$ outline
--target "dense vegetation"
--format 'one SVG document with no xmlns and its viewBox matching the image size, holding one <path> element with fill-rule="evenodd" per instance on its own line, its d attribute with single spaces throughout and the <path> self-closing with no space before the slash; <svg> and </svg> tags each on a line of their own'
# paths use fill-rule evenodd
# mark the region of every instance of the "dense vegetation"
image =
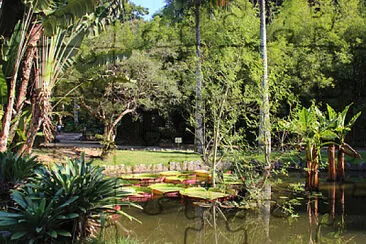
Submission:
<svg viewBox="0 0 366 244">
<path fill-rule="evenodd" d="M 268 193 L 266 181 L 275 162 L 270 156 L 271 150 L 304 149 L 307 175 L 306 190 L 318 190 L 318 173 L 320 150 L 328 146 L 329 181 L 344 181 L 344 153 L 356 157 L 360 156 L 351 146 L 365 146 L 365 77 L 366 3 L 361 0 L 274 0 L 166 1 L 166 6 L 149 21 L 142 19 L 147 10 L 124 0 L 69 0 L 2 0 L 0 11 L 1 60 L 0 79 L 1 113 L 0 152 L 4 152 L 1 168 L 1 194 L 8 197 L 5 206 L 16 206 L 10 211 L 0 213 L 3 219 L 0 225 L 9 227 L 12 239 L 21 240 L 30 236 L 32 240 L 51 241 L 59 236 L 76 240 L 89 236 L 100 219 L 94 216 L 98 213 L 116 213 L 109 204 L 116 196 L 110 195 L 119 183 L 114 179 L 104 179 L 101 169 L 83 161 L 71 161 L 63 166 L 56 166 L 50 169 L 41 167 L 32 157 L 17 157 L 31 153 L 34 144 L 38 141 L 51 142 L 54 138 L 56 124 L 64 125 L 65 130 L 83 132 L 83 136 L 100 140 L 103 146 L 102 158 L 117 147 L 115 143 L 149 145 L 173 145 L 175 137 L 183 137 L 183 142 L 193 145 L 212 172 L 213 186 L 223 181 L 221 167 L 227 160 L 234 164 L 239 177 L 253 180 L 253 184 L 247 183 L 247 190 L 255 195 L 262 189 Z M 74 184 L 81 187 L 79 180 L 88 181 L 93 189 L 99 188 L 92 184 L 99 183 L 111 191 L 97 193 L 105 196 L 107 203 L 98 198 L 86 199 L 92 196 L 90 189 L 68 188 Z M 254 148 L 263 150 L 263 160 L 249 162 L 242 157 L 242 153 Z M 48 226 L 35 228 L 47 212 L 56 218 Z M 40 216 L 35 219 L 26 218 L 33 209 Z M 334 165 L 336 147 L 338 151 L 338 166 Z M 25 162 L 30 163 L 29 168 L 22 168 Z"/>
<path fill-rule="evenodd" d="M 171 1 L 150 21 L 144 21 L 141 17 L 145 10 L 130 3 L 116 1 L 109 4 L 86 2 L 77 12 L 72 5 L 52 4 L 41 1 L 36 5 L 4 1 L 2 5 L 2 19 L 6 18 L 8 11 L 17 4 L 21 6 L 8 23 L 2 22 L 3 50 L 2 67 L 3 79 L 2 99 L 4 106 L 2 137 L 12 148 L 17 147 L 20 152 L 31 149 L 38 130 L 42 129 L 45 140 L 52 140 L 52 131 L 56 123 L 66 123 L 69 130 L 86 128 L 102 135 L 106 149 L 113 148 L 115 139 L 128 143 L 118 136 L 117 132 L 130 136 L 134 133 L 148 144 L 155 144 L 161 141 L 171 142 L 174 137 L 184 135 L 186 143 L 192 140 L 186 130 L 197 130 L 197 115 L 201 116 L 203 130 L 198 141 L 204 147 L 210 148 L 216 136 L 221 144 L 220 133 L 236 137 L 225 140 L 224 144 L 254 146 L 258 135 L 259 116 L 262 100 L 261 93 L 262 67 L 260 55 L 259 20 L 258 14 L 260 4 L 255 1 L 236 1 L 202 2 L 199 6 L 178 1 Z M 325 101 L 338 111 L 352 102 L 351 115 L 363 109 L 364 57 L 363 53 L 365 34 L 364 2 L 358 0 L 346 1 L 267 1 L 266 7 L 269 91 L 271 120 L 275 125 L 278 118 L 283 118 L 298 106 L 309 106 L 314 99 L 325 109 Z M 146 111 L 161 121 L 138 134 L 134 120 L 146 115 Z M 355 133 L 348 135 L 353 145 L 364 146 L 361 136 L 363 131 L 363 115 L 355 125 Z M 272 127 L 273 145 L 279 140 L 276 126 Z M 198 70 L 203 83 L 197 96 L 197 79 Z M 43 50 L 37 50 L 32 43 L 44 43 Z M 200 35 L 198 50 L 196 37 L 198 30 Z M 147 116 L 146 120 L 153 123 L 156 119 Z M 48 18 L 40 19 L 41 13 L 45 13 Z M 42 75 L 33 68 L 37 64 Z M 60 17 L 62 11 L 70 13 Z M 21 82 L 11 85 L 18 78 Z M 27 39 L 27 33 L 34 37 Z M 42 85 L 38 89 L 34 84 Z M 8 147 L 3 143 L 3 150 Z"/>
</svg>

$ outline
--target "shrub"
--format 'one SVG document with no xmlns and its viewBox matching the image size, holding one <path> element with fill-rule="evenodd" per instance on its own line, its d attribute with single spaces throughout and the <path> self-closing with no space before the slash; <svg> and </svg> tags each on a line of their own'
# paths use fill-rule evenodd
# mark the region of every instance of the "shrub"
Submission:
<svg viewBox="0 0 366 244">
<path fill-rule="evenodd" d="M 18 190 L 13 191 L 11 195 L 17 207 L 8 212 L 0 212 L 0 216 L 4 216 L 5 219 L 0 219 L 0 226 L 11 233 L 10 239 L 17 240 L 43 242 L 47 243 L 54 240 L 61 241 L 66 238 L 70 241 L 79 240 L 83 239 L 88 236 L 92 236 L 99 227 L 103 227 L 103 223 L 107 220 L 114 214 L 122 214 L 132 219 L 133 218 L 118 210 L 114 206 L 122 204 L 121 198 L 126 196 L 127 192 L 123 191 L 119 178 L 108 178 L 103 175 L 103 168 L 91 164 L 91 162 L 85 162 L 84 154 L 80 159 L 68 160 L 64 165 L 55 165 L 49 169 L 43 167 L 37 171 L 37 175 L 24 186 Z M 123 204 L 132 204 L 123 201 Z M 21 225 L 15 223 L 21 221 Z"/>
<path fill-rule="evenodd" d="M 0 197 L 3 199 L 7 199 L 9 194 L 9 190 L 15 186 L 26 181 L 30 177 L 34 176 L 34 172 L 42 166 L 42 164 L 36 160 L 36 157 L 30 155 L 24 156 L 18 156 L 17 154 L 10 151 L 0 152 Z"/>
<path fill-rule="evenodd" d="M 28 241 L 31 243 L 49 243 L 56 239 L 60 242 L 70 240 L 71 234 L 70 232 L 61 228 L 66 224 L 79 216 L 77 213 L 68 211 L 68 207 L 75 202 L 76 198 L 72 198 L 65 202 L 61 203 L 59 199 L 62 191 L 58 191 L 52 198 L 45 197 L 43 193 L 36 192 L 30 187 L 25 187 L 20 190 L 13 190 L 11 197 L 16 205 L 11 212 L 0 212 L 0 227 L 3 232 L 8 230 L 10 242 L 14 243 Z"/>
</svg>

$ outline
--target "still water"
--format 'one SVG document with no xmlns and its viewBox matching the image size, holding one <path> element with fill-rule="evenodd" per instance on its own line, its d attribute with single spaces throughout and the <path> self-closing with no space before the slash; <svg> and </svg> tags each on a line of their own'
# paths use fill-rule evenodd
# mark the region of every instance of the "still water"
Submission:
<svg viewBox="0 0 366 244">
<path fill-rule="evenodd" d="M 143 223 L 131 222 L 125 218 L 120 219 L 116 228 L 111 228 L 107 231 L 109 236 L 114 236 L 116 231 L 120 235 L 132 237 L 143 243 L 250 243 L 336 243 L 366 243 L 366 182 L 357 180 L 357 183 L 348 183 L 343 185 L 321 182 L 321 194 L 309 196 L 303 196 L 300 201 L 300 205 L 295 206 L 295 213 L 299 217 L 285 217 L 278 207 L 278 203 L 284 199 L 283 195 L 286 185 L 272 187 L 272 203 L 264 202 L 263 207 L 257 211 L 230 209 L 221 209 L 213 207 L 201 207 L 195 206 L 190 203 L 184 203 L 179 199 L 171 199 L 165 198 L 155 199 L 143 204 L 143 210 L 133 208 L 122 209 L 139 220 Z M 292 198 L 291 194 L 287 200 Z"/>
</svg>

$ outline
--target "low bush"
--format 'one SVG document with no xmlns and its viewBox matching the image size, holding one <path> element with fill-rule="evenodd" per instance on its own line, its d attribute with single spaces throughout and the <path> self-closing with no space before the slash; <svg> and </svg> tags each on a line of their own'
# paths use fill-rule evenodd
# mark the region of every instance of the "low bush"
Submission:
<svg viewBox="0 0 366 244">
<path fill-rule="evenodd" d="M 10 151 L 0 152 L 0 198 L 6 202 L 9 198 L 9 190 L 20 184 L 25 182 L 31 177 L 35 175 L 35 171 L 43 165 L 38 161 L 37 162 L 36 157 L 29 155 L 21 157 L 14 153 Z"/>
<path fill-rule="evenodd" d="M 119 178 L 107 178 L 102 174 L 103 168 L 94 165 L 90 162 L 86 162 L 83 155 L 80 159 L 68 160 L 64 165 L 55 165 L 49 169 L 44 167 L 36 171 L 36 176 L 23 186 L 16 190 L 13 190 L 11 195 L 16 207 L 12 208 L 7 212 L 0 212 L 0 232 L 9 234 L 8 239 L 14 242 L 18 241 L 19 243 L 24 241 L 42 243 L 49 243 L 57 240 L 57 242 L 72 242 L 83 239 L 94 234 L 97 230 L 105 225 L 112 215 L 117 214 L 122 214 L 132 219 L 132 217 L 119 210 L 114 206 L 124 204 L 131 204 L 126 202 L 121 203 L 121 198 L 126 196 L 127 192 L 124 192 Z"/>
</svg>

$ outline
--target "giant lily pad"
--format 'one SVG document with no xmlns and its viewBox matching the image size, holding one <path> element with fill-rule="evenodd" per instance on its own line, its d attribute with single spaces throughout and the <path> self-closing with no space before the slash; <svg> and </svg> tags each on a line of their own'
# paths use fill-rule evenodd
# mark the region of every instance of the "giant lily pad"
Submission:
<svg viewBox="0 0 366 244">
<path fill-rule="evenodd" d="M 151 189 L 146 187 L 125 187 L 122 189 L 129 193 L 126 198 L 123 198 L 122 201 L 139 202 L 145 202 L 151 199 L 152 198 Z"/>
<path fill-rule="evenodd" d="M 133 180 L 141 180 L 154 179 L 159 178 L 159 175 L 154 174 L 142 173 L 140 174 L 126 174 L 121 176 L 122 179 Z"/>
<path fill-rule="evenodd" d="M 183 184 L 195 184 L 196 182 L 196 175 L 186 174 L 180 174 L 182 175 L 174 176 L 169 176 L 165 177 L 164 182 L 166 183 Z"/>
<path fill-rule="evenodd" d="M 198 177 L 209 178 L 211 176 L 209 171 L 205 170 L 195 170 L 194 172 Z"/>
<path fill-rule="evenodd" d="M 153 194 L 156 195 L 163 195 L 168 193 L 177 192 L 177 193 L 184 189 L 184 187 L 178 185 L 165 183 L 158 183 L 156 184 L 150 185 L 149 188 L 151 188 L 153 190 Z"/>
<path fill-rule="evenodd" d="M 155 174 L 142 173 L 140 174 L 134 174 L 122 175 L 121 178 L 133 184 L 137 184 L 138 183 L 142 185 L 150 185 L 150 184 L 162 182 L 164 178 L 163 177 L 159 177 L 159 175 Z"/>
<path fill-rule="evenodd" d="M 177 171 L 164 171 L 166 172 L 161 172 L 159 173 L 161 177 L 162 176 L 178 176 L 182 174 L 181 172 Z"/>
<path fill-rule="evenodd" d="M 221 192 L 217 192 L 204 189 L 206 188 L 198 187 L 191 187 L 180 191 L 180 194 L 183 196 L 195 199 L 210 201 L 222 199 L 229 197 L 231 195 Z"/>
</svg>

